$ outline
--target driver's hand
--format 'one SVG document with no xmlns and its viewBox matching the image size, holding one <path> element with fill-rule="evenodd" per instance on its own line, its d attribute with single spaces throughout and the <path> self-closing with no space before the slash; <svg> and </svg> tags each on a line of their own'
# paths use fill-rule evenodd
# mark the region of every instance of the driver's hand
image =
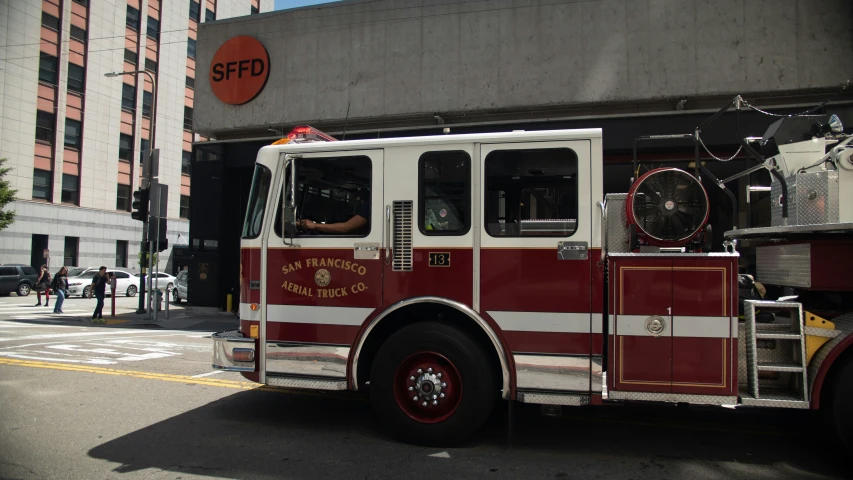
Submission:
<svg viewBox="0 0 853 480">
<path fill-rule="evenodd" d="M 306 219 L 305 219 L 301 221 L 301 226 L 306 229 L 309 230 L 315 230 L 317 225 L 316 223 L 310 220 Z"/>
</svg>

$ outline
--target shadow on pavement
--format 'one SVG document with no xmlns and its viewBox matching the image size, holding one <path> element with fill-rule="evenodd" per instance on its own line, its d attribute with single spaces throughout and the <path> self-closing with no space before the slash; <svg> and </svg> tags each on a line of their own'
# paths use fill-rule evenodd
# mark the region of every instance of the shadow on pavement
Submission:
<svg viewBox="0 0 853 480">
<path fill-rule="evenodd" d="M 102 318 L 107 322 L 103 324 L 92 323 L 91 315 L 80 314 L 76 315 L 56 315 L 45 313 L 43 317 L 29 318 L 13 318 L 5 321 L 23 324 L 60 326 L 83 326 L 97 328 L 143 328 L 190 331 L 211 331 L 215 332 L 236 329 L 239 325 L 239 320 L 235 315 L 228 313 L 197 315 L 189 315 L 185 314 L 171 315 L 167 320 L 161 311 L 157 322 L 147 318 L 146 314 L 137 314 L 133 312 L 116 314 L 115 318 L 107 314 Z"/>
<path fill-rule="evenodd" d="M 119 474 L 151 468 L 165 471 L 240 478 L 276 477 L 303 478 L 404 478 L 428 476 L 432 478 L 511 478 L 558 477 L 585 478 L 737 478 L 814 476 L 847 476 L 841 453 L 827 447 L 833 439 L 818 436 L 807 412 L 768 412 L 650 406 L 593 407 L 564 410 L 566 417 L 541 417 L 537 406 L 517 405 L 511 445 L 507 446 L 507 409 L 503 404 L 476 438 L 452 449 L 416 447 L 391 439 L 380 426 L 369 402 L 337 395 L 296 395 L 271 391 L 256 390 L 238 393 L 108 442 L 89 451 L 89 456 L 122 464 L 114 470 Z M 446 450 L 451 459 L 428 457 Z"/>
</svg>

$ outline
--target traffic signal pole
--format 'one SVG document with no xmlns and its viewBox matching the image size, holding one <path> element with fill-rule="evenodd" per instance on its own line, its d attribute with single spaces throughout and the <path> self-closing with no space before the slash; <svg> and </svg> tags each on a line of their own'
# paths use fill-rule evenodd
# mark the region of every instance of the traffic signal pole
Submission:
<svg viewBox="0 0 853 480">
<path fill-rule="evenodd" d="M 110 72 L 105 74 L 106 77 L 117 77 L 123 75 L 129 75 L 144 74 L 148 77 L 152 84 L 152 103 L 151 118 L 149 134 L 149 159 L 143 167 L 143 175 L 140 184 L 141 190 L 146 190 L 150 189 L 151 179 L 151 166 L 155 144 L 156 116 L 157 98 L 158 94 L 156 84 L 156 80 L 153 74 L 145 70 L 136 70 L 138 71 L 115 72 Z M 139 300 L 138 305 L 137 314 L 141 314 L 146 312 L 144 299 L 145 293 L 149 293 L 144 289 L 145 283 L 145 276 L 146 257 L 145 253 L 147 250 L 150 266 L 152 258 L 151 249 L 146 247 L 148 239 L 149 228 L 148 221 L 148 202 L 151 195 L 144 195 L 144 205 L 145 215 L 140 219 L 143 223 L 141 244 L 140 267 Z M 148 271 L 150 278 L 150 268 Z"/>
</svg>

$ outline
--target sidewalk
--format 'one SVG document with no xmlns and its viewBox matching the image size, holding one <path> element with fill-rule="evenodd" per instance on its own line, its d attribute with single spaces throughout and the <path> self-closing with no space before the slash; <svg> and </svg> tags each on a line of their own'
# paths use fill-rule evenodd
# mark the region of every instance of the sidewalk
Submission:
<svg viewBox="0 0 853 480">
<path fill-rule="evenodd" d="M 155 328 L 173 330 L 215 331 L 216 332 L 237 329 L 239 325 L 239 320 L 235 314 L 228 312 L 223 312 L 211 307 L 184 307 L 170 310 L 168 319 L 165 310 L 157 311 L 157 321 L 154 321 L 153 314 L 149 318 L 149 314 L 123 313 L 117 313 L 115 317 L 104 315 L 105 324 L 92 324 L 91 319 L 85 319 L 83 323 L 99 326 L 127 328 Z"/>
</svg>

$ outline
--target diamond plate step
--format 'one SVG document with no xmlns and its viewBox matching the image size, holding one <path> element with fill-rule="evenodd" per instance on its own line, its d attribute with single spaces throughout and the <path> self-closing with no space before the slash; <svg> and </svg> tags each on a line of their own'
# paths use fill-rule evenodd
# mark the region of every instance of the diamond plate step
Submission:
<svg viewBox="0 0 853 480">
<path fill-rule="evenodd" d="M 800 341 L 800 335 L 795 333 L 774 333 L 756 333 L 756 339 L 774 339 L 785 340 Z"/>
<path fill-rule="evenodd" d="M 804 368 L 801 364 L 787 363 L 773 363 L 768 362 L 764 363 L 757 363 L 758 371 L 769 372 L 804 372 Z M 765 396 L 762 393 L 761 397 Z"/>
<path fill-rule="evenodd" d="M 804 409 L 810 408 L 809 402 L 803 400 L 796 395 L 790 392 L 781 392 L 773 391 L 770 393 L 762 393 L 761 398 L 757 399 L 753 398 L 746 389 L 739 392 L 741 404 L 745 406 Z"/>
</svg>

